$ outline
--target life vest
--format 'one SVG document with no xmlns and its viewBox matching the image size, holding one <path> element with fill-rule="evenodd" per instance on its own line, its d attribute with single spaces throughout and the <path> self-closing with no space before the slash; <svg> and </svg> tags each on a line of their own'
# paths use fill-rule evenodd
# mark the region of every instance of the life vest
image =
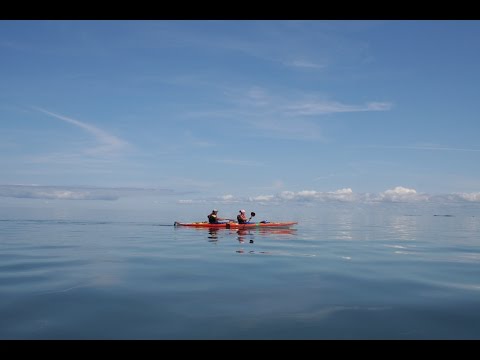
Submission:
<svg viewBox="0 0 480 360">
<path fill-rule="evenodd" d="M 243 224 L 247 223 L 247 220 L 243 219 L 241 215 L 239 215 L 241 214 L 237 215 L 237 220 L 239 224 Z"/>
</svg>

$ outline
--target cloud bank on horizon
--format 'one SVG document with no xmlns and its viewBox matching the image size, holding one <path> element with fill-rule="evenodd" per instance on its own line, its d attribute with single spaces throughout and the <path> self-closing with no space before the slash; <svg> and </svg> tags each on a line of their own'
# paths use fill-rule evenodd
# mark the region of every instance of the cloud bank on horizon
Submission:
<svg viewBox="0 0 480 360">
<path fill-rule="evenodd" d="M 246 202 L 251 202 L 263 204 L 277 204 L 295 202 L 342 202 L 349 203 L 394 202 L 408 202 L 412 203 L 429 202 L 480 202 L 480 192 L 429 195 L 425 193 L 419 193 L 414 189 L 398 186 L 379 193 L 354 193 L 351 188 L 345 188 L 330 192 L 323 192 L 312 190 L 305 190 L 296 192 L 290 191 L 282 191 L 275 194 L 262 195 L 242 197 L 229 194 L 216 197 L 198 197 L 194 199 L 188 199 L 170 200 L 181 204 L 208 203 L 222 203 L 226 204 Z M 123 197 L 142 196 L 167 196 L 172 198 L 181 194 L 169 189 L 127 188 L 109 188 L 87 187 L 59 186 L 17 185 L 0 185 L 0 197 L 53 200 L 99 200 L 114 201 Z"/>
<path fill-rule="evenodd" d="M 174 190 L 168 189 L 129 188 L 110 188 L 70 186 L 51 186 L 29 185 L 0 185 L 0 197 L 5 197 L 25 199 L 60 200 L 103 200 L 112 201 L 117 200 L 123 197 L 140 196 L 167 196 L 175 194 Z"/>
<path fill-rule="evenodd" d="M 350 202 L 354 203 L 391 202 L 408 202 L 412 203 L 429 202 L 480 202 L 480 192 L 468 193 L 463 193 L 441 194 L 432 195 L 424 193 L 419 193 L 414 189 L 399 186 L 379 193 L 354 193 L 351 188 L 345 188 L 330 192 L 323 192 L 312 190 L 305 190 L 296 192 L 290 191 L 282 191 L 276 194 L 253 196 L 255 197 L 247 197 L 248 201 L 266 204 L 275 204 L 293 202 Z M 246 200 L 245 198 L 238 198 L 233 195 L 225 195 L 215 201 L 220 202 L 228 203 L 235 202 L 242 202 Z M 180 200 L 181 202 L 186 203 L 196 202 L 193 200 Z"/>
</svg>

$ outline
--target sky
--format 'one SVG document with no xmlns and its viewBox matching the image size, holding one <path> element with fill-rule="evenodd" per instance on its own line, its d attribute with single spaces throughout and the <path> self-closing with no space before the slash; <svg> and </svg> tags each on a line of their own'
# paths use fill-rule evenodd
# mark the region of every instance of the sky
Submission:
<svg viewBox="0 0 480 360">
<path fill-rule="evenodd" d="M 480 202 L 480 40 L 480 21 L 191 21 L 2 21 L 0 27 L 0 202 L 28 199 L 34 201 L 93 200 L 121 203 L 121 199 L 140 196 L 149 201 L 182 204 L 242 203 L 251 202 L 265 204 L 344 201 L 351 202 Z"/>
</svg>

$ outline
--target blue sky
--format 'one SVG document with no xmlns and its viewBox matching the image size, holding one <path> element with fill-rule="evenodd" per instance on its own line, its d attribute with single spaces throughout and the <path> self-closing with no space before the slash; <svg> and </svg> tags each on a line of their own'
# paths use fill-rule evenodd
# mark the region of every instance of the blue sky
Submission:
<svg viewBox="0 0 480 360">
<path fill-rule="evenodd" d="M 0 199 L 55 199 L 112 201 L 141 194 L 180 204 L 226 202 L 288 203 L 292 201 L 457 201 L 480 202 L 480 91 L 480 21 L 0 21 Z"/>
</svg>

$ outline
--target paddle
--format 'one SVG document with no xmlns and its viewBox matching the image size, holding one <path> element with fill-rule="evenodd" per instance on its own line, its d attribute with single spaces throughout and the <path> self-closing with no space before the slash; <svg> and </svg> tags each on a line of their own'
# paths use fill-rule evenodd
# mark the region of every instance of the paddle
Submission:
<svg viewBox="0 0 480 360">
<path fill-rule="evenodd" d="M 248 220 L 249 223 L 252 218 L 253 216 L 254 218 L 256 214 L 254 213 L 256 212 L 251 212 L 251 215 L 249 219 Z"/>
</svg>

